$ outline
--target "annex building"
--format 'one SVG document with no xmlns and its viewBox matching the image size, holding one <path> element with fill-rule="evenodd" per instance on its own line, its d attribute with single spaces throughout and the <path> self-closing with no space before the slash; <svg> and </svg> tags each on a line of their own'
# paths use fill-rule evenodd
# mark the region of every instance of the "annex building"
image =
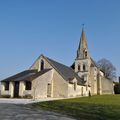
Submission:
<svg viewBox="0 0 120 120">
<path fill-rule="evenodd" d="M 53 98 L 67 98 L 72 97 L 87 96 L 91 94 L 91 95 L 114 94 L 113 83 L 112 81 L 104 77 L 104 73 L 99 69 L 94 61 L 91 57 L 89 52 L 86 38 L 84 30 L 82 30 L 79 46 L 77 52 L 77 56 L 74 61 L 74 62 L 71 67 L 65 65 L 53 60 L 49 58 L 44 55 L 40 55 L 38 58 L 29 69 L 12 76 L 1 81 L 1 95 L 3 96 L 18 97 L 28 97 L 37 99 L 50 97 Z"/>
</svg>

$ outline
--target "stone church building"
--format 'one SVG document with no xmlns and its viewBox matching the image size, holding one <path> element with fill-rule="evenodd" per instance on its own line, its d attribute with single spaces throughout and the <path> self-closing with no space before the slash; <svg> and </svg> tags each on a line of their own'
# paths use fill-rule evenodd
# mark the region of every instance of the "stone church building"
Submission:
<svg viewBox="0 0 120 120">
<path fill-rule="evenodd" d="M 95 95 L 100 94 L 98 95 L 107 94 L 114 94 L 113 86 L 113 82 L 104 77 L 104 73 L 99 69 L 94 61 L 91 57 L 88 48 L 87 42 L 84 31 L 83 29 L 82 32 L 79 45 L 77 52 L 77 56 L 74 62 L 71 67 L 65 65 L 51 59 L 43 55 L 39 56 L 37 60 L 34 63 L 29 69 L 12 76 L 1 81 L 1 94 L 2 96 L 17 97 L 30 97 L 35 99 L 51 97 L 52 98 L 62 98 L 77 97 L 82 96 Z"/>
</svg>

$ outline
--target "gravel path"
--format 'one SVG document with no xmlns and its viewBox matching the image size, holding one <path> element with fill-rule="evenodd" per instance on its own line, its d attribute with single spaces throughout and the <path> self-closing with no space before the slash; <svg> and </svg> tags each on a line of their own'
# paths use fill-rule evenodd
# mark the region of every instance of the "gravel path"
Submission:
<svg viewBox="0 0 120 120">
<path fill-rule="evenodd" d="M 47 111 L 40 109 L 32 108 L 26 105 L 22 105 L 8 104 L 0 103 L 0 120 L 75 120 L 75 119 L 70 118 L 64 115 L 58 114 L 53 112 Z"/>
</svg>

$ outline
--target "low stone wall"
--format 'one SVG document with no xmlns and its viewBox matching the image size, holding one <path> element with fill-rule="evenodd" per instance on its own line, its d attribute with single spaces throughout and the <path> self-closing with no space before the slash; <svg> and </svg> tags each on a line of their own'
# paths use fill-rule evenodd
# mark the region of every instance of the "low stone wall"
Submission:
<svg viewBox="0 0 120 120">
<path fill-rule="evenodd" d="M 112 81 L 105 78 L 102 78 L 101 80 L 102 94 L 114 94 L 114 89 L 113 82 Z"/>
<path fill-rule="evenodd" d="M 88 96 L 89 94 L 90 88 L 88 86 L 86 89 L 86 86 L 82 86 L 78 85 L 76 87 L 76 91 L 74 88 L 74 84 L 68 84 L 68 97 L 75 97 L 84 96 Z"/>
</svg>

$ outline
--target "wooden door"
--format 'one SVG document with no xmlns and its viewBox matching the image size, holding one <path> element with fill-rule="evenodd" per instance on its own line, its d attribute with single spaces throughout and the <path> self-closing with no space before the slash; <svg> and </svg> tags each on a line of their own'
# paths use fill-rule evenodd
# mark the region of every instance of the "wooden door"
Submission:
<svg viewBox="0 0 120 120">
<path fill-rule="evenodd" d="M 18 98 L 19 96 L 19 82 L 15 82 L 14 85 L 14 98 Z"/>
</svg>

